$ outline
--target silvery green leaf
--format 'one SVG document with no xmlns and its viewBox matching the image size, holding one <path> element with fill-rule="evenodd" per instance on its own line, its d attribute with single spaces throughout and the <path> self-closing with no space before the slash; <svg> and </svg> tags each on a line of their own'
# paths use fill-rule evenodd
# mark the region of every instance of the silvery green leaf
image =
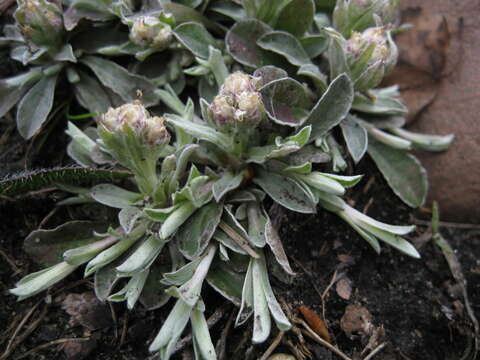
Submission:
<svg viewBox="0 0 480 360">
<path fill-rule="evenodd" d="M 209 46 L 216 46 L 215 40 L 205 28 L 202 24 L 195 22 L 187 22 L 179 25 L 175 28 L 173 32 L 178 41 L 194 54 L 196 56 L 206 59 L 209 57 Z"/>
<path fill-rule="evenodd" d="M 212 189 L 215 200 L 218 202 L 229 192 L 234 190 L 240 186 L 242 182 L 244 177 L 243 173 L 234 173 L 228 170 L 221 175 L 221 177 L 214 184 Z"/>
<path fill-rule="evenodd" d="M 124 68 L 114 62 L 95 56 L 85 56 L 87 57 L 82 57 L 80 61 L 94 72 L 100 82 L 106 87 L 110 89 L 121 97 L 126 102 L 131 102 L 137 99 L 139 89 L 142 93 L 142 103 L 146 106 L 150 106 L 156 104 L 158 101 L 158 95 L 154 94 L 155 86 L 148 79 L 142 76 L 130 73 Z"/>
<path fill-rule="evenodd" d="M 363 229 L 358 225 L 347 215 L 346 215 L 344 211 L 340 211 L 336 213 L 351 226 L 363 239 L 367 241 L 377 254 L 380 254 L 381 250 L 381 248 L 379 242 L 376 237 L 369 233 Z"/>
<path fill-rule="evenodd" d="M 179 288 L 179 293 L 181 297 L 185 303 L 193 307 L 199 299 L 202 288 L 203 283 L 208 273 L 211 264 L 216 253 L 217 246 L 214 244 L 208 247 L 205 254 L 202 258 L 190 280 L 189 280 Z"/>
<path fill-rule="evenodd" d="M 255 70 L 252 77 L 259 78 L 259 82 L 260 86 L 264 86 L 272 81 L 288 77 L 288 73 L 284 69 L 271 65 L 267 65 L 262 67 Z"/>
<path fill-rule="evenodd" d="M 183 175 L 184 176 L 188 166 L 190 158 L 195 151 L 200 147 L 196 144 L 190 144 L 185 146 L 178 150 L 175 157 L 179 160 L 176 161 L 176 167 L 171 181 L 179 181 Z M 169 189 L 172 190 L 174 189 Z"/>
<path fill-rule="evenodd" d="M 83 107 L 96 114 L 103 114 L 107 111 L 109 107 L 113 105 L 106 91 L 100 84 L 98 80 L 84 72 L 77 69 L 80 79 L 73 87 L 76 99 Z"/>
<path fill-rule="evenodd" d="M 100 222 L 82 221 L 72 221 L 61 225 L 53 229 L 46 230 L 42 229 L 31 232 L 24 241 L 24 249 L 31 258 L 36 262 L 44 266 L 51 266 L 63 260 L 63 253 L 70 249 L 80 247 L 84 245 L 92 243 L 98 240 L 93 233 L 101 233 L 107 231 L 108 225 Z"/>
<path fill-rule="evenodd" d="M 396 235 L 405 235 L 415 230 L 415 226 L 403 226 L 391 225 L 377 221 L 351 207 L 347 206 L 344 211 L 348 216 L 361 226 L 364 225 L 368 225 Z"/>
<path fill-rule="evenodd" d="M 391 95 L 387 93 L 374 90 L 370 90 L 371 96 L 366 96 L 356 92 L 352 107 L 352 109 L 361 112 L 376 115 L 403 115 L 407 113 L 407 109 L 405 105 L 399 100 L 397 96 Z"/>
<path fill-rule="evenodd" d="M 78 62 L 74 54 L 72 46 L 69 44 L 65 44 L 61 49 L 57 51 L 53 57 L 54 60 L 59 61 L 68 61 L 74 63 Z"/>
<path fill-rule="evenodd" d="M 221 1 L 213 3 L 210 7 L 209 5 L 209 10 L 213 11 L 231 18 L 236 22 L 243 20 L 246 16 L 245 10 L 240 6 L 230 1 Z"/>
<path fill-rule="evenodd" d="M 149 274 L 139 298 L 139 300 L 141 303 L 148 311 L 157 309 L 161 307 L 167 303 L 171 296 L 165 292 L 166 286 L 160 283 L 163 273 L 169 268 L 163 264 L 157 264 L 155 263 L 150 266 L 149 270 Z"/>
<path fill-rule="evenodd" d="M 253 294 L 253 300 L 254 320 L 252 342 L 257 344 L 266 341 L 270 333 L 271 327 L 271 321 L 268 303 L 266 298 L 263 277 L 263 270 L 260 263 L 260 260 L 252 259 L 252 272 Z"/>
<path fill-rule="evenodd" d="M 58 282 L 73 272 L 78 266 L 69 264 L 66 262 L 62 262 L 48 268 L 28 275 L 19 281 L 16 285 L 17 286 L 9 291 L 11 293 L 17 296 L 22 300 L 37 294 Z"/>
<path fill-rule="evenodd" d="M 253 313 L 254 300 L 253 279 L 253 263 L 254 259 L 250 258 L 247 271 L 245 277 L 242 290 L 241 303 L 240 307 L 235 323 L 236 327 L 245 323 Z"/>
<path fill-rule="evenodd" d="M 275 296 L 271 287 L 268 276 L 268 272 L 264 255 L 262 254 L 261 258 L 255 261 L 258 266 L 253 268 L 253 276 L 258 275 L 262 284 L 264 294 L 270 311 L 275 321 L 277 326 L 280 331 L 285 331 L 289 330 L 292 326 L 288 319 L 284 313 Z"/>
<path fill-rule="evenodd" d="M 124 287 L 124 288 L 116 293 L 109 296 L 108 300 L 112 302 L 118 302 L 127 301 L 127 306 L 130 311 L 134 306 L 140 296 L 144 286 L 149 273 L 148 269 L 135 273 Z"/>
<path fill-rule="evenodd" d="M 309 196 L 305 192 L 303 188 L 293 179 L 274 173 L 259 169 L 258 174 L 253 180 L 253 182 L 260 186 L 272 199 L 290 210 L 302 213 L 316 213 L 316 204 L 312 202 Z"/>
<path fill-rule="evenodd" d="M 335 195 L 343 195 L 345 192 L 345 188 L 337 180 L 325 175 L 324 173 L 317 172 L 313 172 L 306 175 L 295 175 L 295 179 L 296 178 L 301 181 L 318 190 Z"/>
<path fill-rule="evenodd" d="M 260 20 L 265 22 L 272 26 L 276 24 L 279 16 L 282 10 L 289 4 L 291 0 L 279 0 L 274 2 L 266 1 L 246 0 L 242 3 L 245 9 L 248 17 L 260 19 Z"/>
<path fill-rule="evenodd" d="M 91 260 L 89 262 L 86 266 L 85 271 L 85 278 L 103 267 L 119 258 L 137 242 L 145 232 L 146 227 L 143 225 L 135 229 L 127 236 L 122 236 L 120 240 L 117 243 L 105 250 L 100 253 Z"/>
<path fill-rule="evenodd" d="M 327 84 L 328 82 L 327 76 L 321 72 L 317 66 L 313 64 L 304 64 L 298 69 L 297 74 L 298 75 L 309 77 L 313 82 L 317 89 L 319 94 L 323 94 L 327 90 L 328 86 Z"/>
<path fill-rule="evenodd" d="M 178 299 L 176 303 L 161 328 L 158 334 L 153 341 L 149 348 L 149 352 L 159 352 L 159 354 L 163 360 L 168 360 L 170 357 L 176 345 L 189 320 L 192 311 L 192 307 L 185 303 L 182 299 Z"/>
<path fill-rule="evenodd" d="M 405 254 L 414 258 L 420 258 L 420 255 L 413 245 L 401 237 L 380 229 L 376 227 L 369 225 L 360 226 L 365 230 L 373 235 L 378 239 L 381 240 L 391 246 Z"/>
<path fill-rule="evenodd" d="M 227 248 L 222 244 L 220 242 L 219 247 L 219 256 L 221 260 L 226 262 L 230 260 L 230 256 L 229 256 Z"/>
<path fill-rule="evenodd" d="M 370 126 L 367 130 L 370 136 L 376 139 L 377 141 L 395 149 L 402 150 L 412 150 L 412 143 L 408 140 L 402 138 L 388 133 L 381 130 Z"/>
<path fill-rule="evenodd" d="M 265 61 L 264 59 L 265 53 L 257 44 L 257 40 L 266 33 L 272 30 L 268 25 L 258 20 L 252 18 L 240 21 L 231 27 L 226 36 L 225 41 L 227 50 L 234 59 L 243 65 L 253 68 L 261 67 Z"/>
<path fill-rule="evenodd" d="M 215 350 L 210 335 L 208 325 L 203 312 L 201 312 L 198 310 L 194 309 L 191 313 L 190 317 L 191 321 L 192 333 L 192 339 L 194 346 L 195 355 L 196 359 L 203 360 L 216 360 L 217 358 Z"/>
<path fill-rule="evenodd" d="M 425 201 L 428 189 L 428 184 L 427 175 L 425 170 L 414 156 L 403 151 L 394 149 L 375 140 L 369 139 L 368 153 L 372 158 L 389 185 L 397 196 L 408 205 L 412 207 L 417 207 L 423 205 Z"/>
<path fill-rule="evenodd" d="M 281 11 L 275 26 L 275 28 L 290 33 L 295 36 L 302 36 L 305 32 L 309 30 L 313 22 L 313 18 L 315 13 L 315 5 L 314 0 L 291 0 Z"/>
<path fill-rule="evenodd" d="M 89 261 L 97 255 L 103 250 L 109 247 L 117 242 L 118 239 L 110 236 L 104 239 L 95 241 L 95 242 L 76 248 L 65 251 L 63 255 L 63 260 L 72 265 L 79 265 Z"/>
<path fill-rule="evenodd" d="M 353 99 L 353 86 L 351 81 L 346 74 L 342 74 L 333 80 L 324 94 L 311 111 L 303 124 L 308 125 L 312 125 L 312 130 L 310 140 L 312 141 L 325 135 L 330 130 L 341 122 L 346 117 L 350 110 Z"/>
<path fill-rule="evenodd" d="M 174 211 L 178 209 L 179 205 L 176 205 L 166 208 L 155 209 L 151 208 L 144 208 L 144 213 L 152 220 L 158 222 L 165 222 L 165 221 Z"/>
<path fill-rule="evenodd" d="M 290 275 L 294 276 L 295 274 L 291 268 L 281 240 L 275 228 L 274 228 L 270 218 L 267 215 L 267 220 L 265 224 L 265 237 L 267 243 L 271 249 L 277 261 L 281 266 L 284 271 Z"/>
<path fill-rule="evenodd" d="M 294 166 L 298 166 L 303 165 L 307 162 L 316 163 L 327 163 L 331 161 L 331 156 L 327 153 L 322 151 L 316 147 L 312 144 L 313 145 L 306 145 L 296 152 L 290 154 L 287 158 L 288 163 Z"/>
<path fill-rule="evenodd" d="M 218 86 L 222 85 L 229 74 L 229 71 L 226 65 L 221 51 L 217 49 L 213 46 L 209 46 L 209 52 L 208 63 L 211 70 L 216 80 Z"/>
<path fill-rule="evenodd" d="M 265 216 L 260 204 L 256 202 L 251 202 L 246 204 L 248 223 L 248 232 L 249 238 L 253 245 L 260 248 L 264 247 L 266 243 L 266 231 L 265 227 L 267 222 L 267 217 Z"/>
<path fill-rule="evenodd" d="M 350 70 L 347 62 L 346 47 L 346 39 L 338 32 L 331 28 L 326 28 L 322 30 L 324 30 L 326 34 L 330 39 L 328 47 L 327 56 L 329 60 L 330 70 L 330 78 L 333 79 L 339 76 L 344 73 L 349 74 Z"/>
<path fill-rule="evenodd" d="M 231 270 L 229 266 L 225 265 L 217 265 L 210 269 L 206 279 L 209 285 L 219 293 L 237 306 L 240 306 L 241 302 L 242 294 L 242 286 L 245 278 L 238 273 Z"/>
<path fill-rule="evenodd" d="M 267 114 L 271 120 L 281 125 L 285 125 L 294 127 L 302 124 L 306 121 L 311 103 L 308 95 L 304 86 L 297 81 L 291 78 L 282 78 L 270 82 L 260 88 L 260 89 Z"/>
<path fill-rule="evenodd" d="M 396 135 L 408 140 L 412 142 L 415 147 L 423 150 L 432 151 L 444 151 L 448 149 L 452 143 L 455 137 L 453 134 L 442 136 L 434 135 L 420 134 L 412 132 L 399 128 L 394 128 L 389 130 Z"/>
<path fill-rule="evenodd" d="M 212 237 L 222 245 L 236 253 L 244 255 L 247 255 L 247 252 L 241 247 L 223 231 L 217 230 Z"/>
<path fill-rule="evenodd" d="M 100 184 L 93 187 L 90 192 L 90 196 L 100 203 L 111 207 L 118 208 L 123 209 L 121 208 L 129 207 L 144 198 L 142 194 L 126 190 L 114 185 L 110 184 Z"/>
<path fill-rule="evenodd" d="M 310 59 L 314 59 L 326 51 L 328 46 L 328 38 L 323 35 L 308 35 L 299 39 L 302 46 L 308 55 Z"/>
<path fill-rule="evenodd" d="M 149 267 L 154 260 L 155 260 L 162 250 L 166 242 L 156 236 L 152 235 L 147 238 L 121 265 L 116 268 L 119 274 L 128 276 L 136 272 L 141 271 Z"/>
<path fill-rule="evenodd" d="M 211 202 L 197 210 L 180 228 L 175 235 L 178 242 L 178 246 L 183 256 L 184 256 L 188 259 L 192 259 L 200 255 L 206 248 L 217 227 L 223 212 L 223 205 L 215 202 Z"/>
<path fill-rule="evenodd" d="M 363 175 L 348 176 L 340 175 L 333 174 L 320 172 L 320 174 L 324 176 L 334 180 L 343 186 L 343 187 L 348 188 L 355 186 L 363 177 Z"/>
<path fill-rule="evenodd" d="M 220 146 L 222 149 L 229 150 L 231 146 L 231 139 L 227 135 L 223 134 L 208 126 L 201 124 L 186 121 L 181 117 L 171 114 L 170 114 L 165 117 L 167 122 L 185 131 L 185 132 L 198 139 L 207 141 L 213 144 Z"/>
<path fill-rule="evenodd" d="M 115 286 L 120 279 L 117 275 L 117 273 L 115 269 L 116 265 L 116 261 L 102 267 L 97 271 L 95 272 L 94 279 L 94 288 L 96 297 L 102 302 L 105 302 Z"/>
<path fill-rule="evenodd" d="M 353 116 L 349 115 L 345 120 L 340 123 L 340 125 L 344 139 L 350 154 L 356 165 L 361 160 L 366 153 L 368 146 L 368 136 L 367 131 L 361 124 L 357 122 Z"/>
<path fill-rule="evenodd" d="M 344 171 L 347 167 L 347 164 L 343 156 L 343 152 L 340 145 L 339 145 L 335 139 L 332 134 L 327 134 L 326 139 L 325 139 L 328 146 L 330 150 L 330 153 L 332 157 L 332 167 L 334 172 Z M 319 140 L 321 139 L 317 139 L 317 141 Z"/>
<path fill-rule="evenodd" d="M 47 119 L 53 105 L 54 93 L 58 75 L 58 73 L 50 76 L 45 76 L 36 83 L 23 97 L 18 104 L 16 120 L 19 133 L 26 139 L 31 138 L 41 127 Z"/>
<path fill-rule="evenodd" d="M 252 240 L 251 240 L 247 231 L 240 222 L 236 219 L 229 206 L 225 206 L 223 216 L 222 218 L 224 225 L 219 227 L 230 236 L 231 236 L 224 228 L 226 224 L 229 228 L 230 228 L 242 238 L 246 241 L 251 245 L 253 245 Z"/>
<path fill-rule="evenodd" d="M 159 234 L 161 239 L 166 239 L 173 235 L 182 224 L 195 212 L 196 208 L 191 202 L 185 201 L 173 212 L 168 217 L 164 222 L 161 227 Z"/>
<path fill-rule="evenodd" d="M 257 45 L 261 47 L 262 49 L 271 51 L 283 56 L 292 64 L 298 66 L 305 64 L 310 63 L 309 57 L 298 40 L 292 35 L 283 31 L 273 31 L 265 34 L 257 40 Z"/>
<path fill-rule="evenodd" d="M 81 165 L 85 167 L 94 167 L 95 163 L 90 154 L 96 149 L 96 142 L 72 123 L 68 121 L 68 129 L 66 132 L 72 139 L 67 148 L 67 152 L 70 157 L 74 160 Z"/>
<path fill-rule="evenodd" d="M 42 71 L 40 67 L 32 67 L 29 71 L 7 78 L 0 80 L 0 118 L 4 116 L 21 98 L 24 93 L 37 81 L 43 77 Z"/>
<path fill-rule="evenodd" d="M 163 284 L 170 285 L 180 286 L 190 280 L 194 274 L 203 257 L 198 257 L 177 270 L 172 272 L 164 273 L 161 281 Z"/>
<path fill-rule="evenodd" d="M 164 89 L 157 89 L 155 92 L 159 97 L 161 101 L 171 109 L 175 111 L 175 113 L 180 115 L 184 115 L 186 106 L 184 104 L 179 98 L 172 87 L 168 83 Z"/>
<path fill-rule="evenodd" d="M 247 203 L 243 203 L 239 205 L 238 205 L 235 211 L 235 215 L 234 213 L 235 218 L 239 221 L 245 221 L 247 218 Z"/>
<path fill-rule="evenodd" d="M 170 1 L 165 1 L 167 2 L 163 2 L 162 7 L 165 13 L 171 13 L 177 24 L 195 21 L 193 22 L 201 23 L 208 29 L 213 31 L 217 33 L 224 33 L 224 28 L 220 26 L 215 22 L 209 19 L 196 10 L 184 5 Z"/>
<path fill-rule="evenodd" d="M 129 234 L 133 228 L 136 222 L 143 214 L 142 210 L 138 208 L 134 207 L 128 207 L 121 209 L 121 210 L 118 215 L 119 219 L 119 222 L 125 233 L 125 234 Z"/>
<path fill-rule="evenodd" d="M 335 212 L 335 213 L 339 212 L 343 212 L 343 211 L 347 205 L 346 204 L 344 200 L 337 196 L 324 192 L 320 191 L 316 190 L 318 191 L 314 191 L 319 198 L 319 203 L 321 206 L 329 211 Z"/>
<path fill-rule="evenodd" d="M 307 174 L 311 173 L 312 169 L 312 163 L 308 162 L 305 162 L 305 163 L 298 165 L 293 165 L 286 168 L 282 171 L 288 172 L 292 172 L 298 174 Z"/>
</svg>

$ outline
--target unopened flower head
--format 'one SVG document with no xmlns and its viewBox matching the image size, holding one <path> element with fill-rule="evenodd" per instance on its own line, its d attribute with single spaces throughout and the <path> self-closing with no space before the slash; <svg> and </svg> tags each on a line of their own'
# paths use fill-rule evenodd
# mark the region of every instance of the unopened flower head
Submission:
<svg viewBox="0 0 480 360">
<path fill-rule="evenodd" d="M 383 24 L 387 24 L 396 23 L 398 16 L 399 0 L 387 0 L 389 1 L 381 0 L 350 0 L 350 3 L 364 9 L 371 7 L 375 7 L 375 14 L 379 16 Z"/>
<path fill-rule="evenodd" d="M 140 137 L 144 140 L 146 144 L 153 145 L 160 145 L 168 142 L 170 138 L 170 135 L 165 126 L 163 117 L 152 116 L 138 100 L 130 104 L 126 104 L 116 108 L 111 108 L 101 117 L 100 125 L 106 130 L 111 133 L 124 132 L 126 126 L 133 130 L 136 136 Z"/>
<path fill-rule="evenodd" d="M 38 47 L 59 45 L 63 36 L 64 29 L 61 5 L 54 1 L 40 0 L 18 0 L 19 5 L 14 15 L 17 21 L 18 26 L 25 38 L 30 44 Z"/>
<path fill-rule="evenodd" d="M 370 28 L 361 33 L 355 31 L 347 42 L 347 51 L 350 58 L 354 60 L 362 56 L 363 52 L 367 50 L 370 46 L 374 46 L 372 55 L 370 59 L 370 63 L 378 61 L 386 61 L 390 55 L 390 46 L 389 48 L 387 33 L 385 29 L 381 27 L 377 27 L 373 28 Z"/>
<path fill-rule="evenodd" d="M 168 47 L 173 38 L 171 27 L 167 24 L 164 23 L 154 16 L 139 16 L 134 22 L 130 31 L 130 40 L 134 43 L 144 48 L 149 48 L 157 50 L 162 50 Z"/>
<path fill-rule="evenodd" d="M 210 113 L 215 123 L 220 127 L 234 125 L 240 126 L 244 124 L 248 126 L 257 126 L 264 114 L 264 108 L 260 94 L 257 90 L 257 80 L 249 75 L 239 72 L 235 72 L 226 78 L 224 83 L 220 90 L 219 94 L 215 97 L 210 107 Z"/>
</svg>

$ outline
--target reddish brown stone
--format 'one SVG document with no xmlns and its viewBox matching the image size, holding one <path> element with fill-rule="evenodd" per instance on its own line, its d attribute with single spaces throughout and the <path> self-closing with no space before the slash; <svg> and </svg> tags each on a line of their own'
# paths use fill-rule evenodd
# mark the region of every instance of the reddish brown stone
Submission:
<svg viewBox="0 0 480 360">
<path fill-rule="evenodd" d="M 429 201 L 435 200 L 439 201 L 443 220 L 480 223 L 480 30 L 480 2 L 476 0 L 402 0 L 403 13 L 406 21 L 414 24 L 415 28 L 397 37 L 401 53 L 401 65 L 388 81 L 392 83 L 398 82 L 411 109 L 410 119 L 417 118 L 409 127 L 415 131 L 442 135 L 452 133 L 456 134 L 456 140 L 450 150 L 440 154 L 424 153 L 418 154 L 429 173 L 430 185 Z"/>
</svg>

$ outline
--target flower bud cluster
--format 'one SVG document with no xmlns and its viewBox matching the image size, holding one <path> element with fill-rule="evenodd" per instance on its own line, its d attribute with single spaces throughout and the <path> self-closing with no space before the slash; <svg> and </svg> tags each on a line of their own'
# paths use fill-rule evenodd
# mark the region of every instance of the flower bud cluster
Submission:
<svg viewBox="0 0 480 360">
<path fill-rule="evenodd" d="M 212 118 L 218 127 L 231 126 L 240 126 L 244 125 L 250 127 L 256 127 L 262 119 L 265 112 L 260 92 L 257 91 L 257 80 L 250 76 L 241 72 L 235 72 L 226 78 L 224 83 L 221 88 L 219 93 L 214 99 L 209 109 Z"/>
<path fill-rule="evenodd" d="M 145 144 L 154 146 L 168 143 L 170 139 L 170 135 L 165 126 L 163 117 L 151 116 L 144 106 L 138 101 L 136 101 L 130 104 L 126 104 L 116 108 L 110 108 L 102 117 L 100 123 L 103 128 L 109 132 L 112 133 L 124 132 L 127 126 L 133 131 L 136 136 L 142 140 Z"/>
<path fill-rule="evenodd" d="M 347 53 L 351 61 L 354 61 L 362 56 L 364 51 L 373 45 L 373 51 L 369 61 L 370 64 L 379 61 L 386 61 L 390 54 L 385 28 L 377 27 L 375 28 L 370 28 L 361 33 L 357 32 L 353 32 L 352 36 L 347 42 Z"/>
<path fill-rule="evenodd" d="M 64 28 L 61 5 L 54 1 L 40 0 L 18 0 L 19 5 L 14 15 L 17 21 L 17 25 L 30 46 L 43 47 L 55 46 L 60 44 L 64 33 Z"/>
<path fill-rule="evenodd" d="M 398 19 L 399 0 L 351 0 L 351 4 L 356 6 L 362 9 L 366 9 L 372 7 L 375 9 L 375 13 L 380 19 L 384 25 L 396 23 Z"/>
<path fill-rule="evenodd" d="M 155 50 L 163 50 L 169 46 L 173 39 L 173 35 L 171 27 L 154 16 L 139 16 L 134 22 L 130 30 L 130 40 L 135 44 L 143 48 L 147 48 Z"/>
</svg>

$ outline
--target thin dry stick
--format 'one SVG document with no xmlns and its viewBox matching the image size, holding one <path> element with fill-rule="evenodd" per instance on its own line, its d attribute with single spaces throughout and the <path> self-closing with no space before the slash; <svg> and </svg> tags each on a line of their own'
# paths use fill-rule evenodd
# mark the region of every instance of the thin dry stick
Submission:
<svg viewBox="0 0 480 360">
<path fill-rule="evenodd" d="M 282 340 L 284 335 L 284 331 L 280 331 L 260 359 L 261 360 L 267 360 L 268 358 L 273 352 L 277 347 Z"/>
<path fill-rule="evenodd" d="M 61 344 L 66 342 L 75 341 L 87 341 L 91 338 L 87 337 L 85 338 L 63 338 L 54 340 L 36 347 L 23 354 L 15 359 L 15 360 L 19 360 L 29 356 L 32 354 L 37 352 L 43 349 L 54 345 Z"/>
<path fill-rule="evenodd" d="M 126 337 L 127 332 L 128 318 L 128 312 L 125 312 L 123 327 L 121 336 L 119 346 L 120 347 L 124 344 Z"/>
<path fill-rule="evenodd" d="M 223 221 L 221 221 L 218 226 L 244 250 L 251 256 L 254 258 L 258 259 L 259 255 L 250 247 L 247 240 L 245 239 L 240 235 L 231 227 Z"/>
<path fill-rule="evenodd" d="M 439 227 L 451 228 L 466 229 L 480 229 L 480 225 L 478 224 L 459 223 L 451 222 L 446 222 L 440 221 L 439 223 Z M 432 221 L 428 221 L 415 218 L 412 218 L 412 222 L 415 224 L 419 225 L 430 226 Z"/>
<path fill-rule="evenodd" d="M 15 262 L 11 259 L 10 258 L 1 248 L 0 250 L 0 254 L 11 267 L 14 272 L 12 275 L 13 276 L 21 272 L 21 270 L 16 266 Z"/>
<path fill-rule="evenodd" d="M 111 313 L 112 318 L 114 325 L 114 341 L 115 343 L 118 339 L 118 323 L 116 313 L 112 304 L 109 300 L 107 303 L 108 303 Z"/>
<path fill-rule="evenodd" d="M 15 330 L 9 342 L 8 343 L 6 348 L 4 352 L 0 358 L 0 360 L 5 359 L 6 359 L 11 352 L 11 349 L 18 334 L 30 317 L 35 311 L 40 304 L 40 302 L 37 302 L 27 313 Z"/>
<path fill-rule="evenodd" d="M 386 343 L 382 343 L 369 353 L 363 360 L 370 360 L 382 350 L 386 345 Z"/>
<path fill-rule="evenodd" d="M 302 331 L 305 333 L 303 334 L 305 334 L 317 342 L 326 347 L 340 357 L 345 360 L 353 360 L 345 354 L 340 350 L 326 341 L 324 340 L 311 329 L 306 322 L 301 319 L 297 319 L 296 322 L 300 323 L 306 329 Z"/>
<path fill-rule="evenodd" d="M 232 310 L 228 319 L 227 323 L 221 333 L 220 339 L 218 341 L 216 347 L 216 351 L 218 355 L 218 359 L 221 360 L 225 360 L 227 355 L 226 354 L 226 350 L 227 338 L 232 325 L 235 318 L 235 312 L 233 311 Z"/>
</svg>

